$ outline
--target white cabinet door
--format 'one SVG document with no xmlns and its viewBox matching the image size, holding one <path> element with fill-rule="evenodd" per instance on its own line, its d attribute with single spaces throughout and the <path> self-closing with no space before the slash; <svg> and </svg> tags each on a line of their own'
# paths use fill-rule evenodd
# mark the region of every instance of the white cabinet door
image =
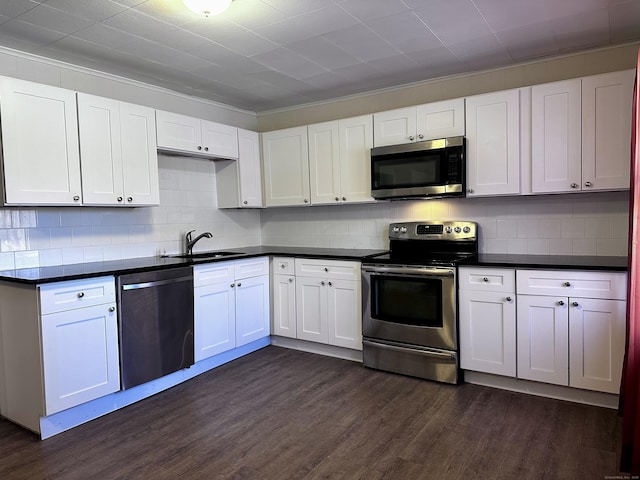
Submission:
<svg viewBox="0 0 640 480">
<path fill-rule="evenodd" d="M 442 138 L 465 135 L 465 106 L 463 97 L 458 99 L 448 100 L 421 105 L 417 106 L 417 141 Z"/>
<path fill-rule="evenodd" d="M 333 204 L 341 201 L 341 193 L 339 135 L 339 121 L 333 121 L 308 126 L 308 141 L 310 186 L 311 204 Z"/>
<path fill-rule="evenodd" d="M 81 182 L 77 114 L 75 92 L 59 88 L 7 78 L 1 78 L 0 83 L 2 143 L 5 205 L 81 205 Z"/>
<path fill-rule="evenodd" d="M 631 131 L 631 113 L 635 70 L 624 71 L 586 77 L 582 78 L 582 190 L 612 190 L 629 188 Z"/>
<path fill-rule="evenodd" d="M 270 332 L 269 285 L 269 275 L 263 275 L 261 276 L 247 278 L 236 281 L 235 293 L 236 309 L 236 348 L 264 337 L 269 336 Z"/>
<path fill-rule="evenodd" d="M 520 189 L 520 93 L 518 89 L 504 91 L 474 96 L 466 98 L 466 124 L 467 180 L 468 196 L 519 194 Z"/>
<path fill-rule="evenodd" d="M 210 121 L 201 120 L 202 138 L 202 149 L 205 154 L 215 157 L 229 158 L 238 159 L 238 128 Z"/>
<path fill-rule="evenodd" d="M 375 113 L 373 117 L 374 125 L 374 146 L 377 147 L 415 142 L 416 138 L 417 121 L 416 114 L 416 107 L 412 106 L 383 112 Z"/>
<path fill-rule="evenodd" d="M 517 374 L 518 378 L 568 386 L 569 375 L 568 324 L 568 300 L 564 297 L 557 297 L 517 295 Z"/>
<path fill-rule="evenodd" d="M 195 361 L 199 361 L 234 348 L 236 344 L 235 321 L 236 317 L 234 288 L 229 281 L 194 287 L 194 331 Z"/>
<path fill-rule="evenodd" d="M 328 343 L 337 346 L 359 350 L 362 350 L 362 325 L 361 302 L 360 282 L 355 281 L 331 280 L 326 282 L 328 308 L 327 309 L 327 325 Z"/>
<path fill-rule="evenodd" d="M 238 129 L 238 165 L 240 184 L 240 207 L 263 207 L 262 194 L 262 180 L 260 158 L 260 150 L 259 133 L 242 129 Z"/>
<path fill-rule="evenodd" d="M 272 333 L 276 335 L 292 338 L 297 338 L 296 325 L 296 278 L 292 275 L 287 275 L 277 274 L 273 276 L 273 296 Z"/>
<path fill-rule="evenodd" d="M 297 338 L 299 339 L 323 343 L 328 343 L 327 318 L 327 287 L 326 282 L 320 278 L 308 277 L 296 277 L 296 306 Z"/>
<path fill-rule="evenodd" d="M 187 116 L 164 111 L 156 110 L 156 117 L 157 139 L 157 148 L 172 151 L 184 151 L 194 153 L 202 153 L 202 135 L 200 121 L 199 119 Z"/>
<path fill-rule="evenodd" d="M 44 415 L 49 415 L 120 390 L 117 315 L 115 311 L 115 304 L 111 303 L 50 314 L 41 316 L 43 363 L 43 373 L 46 411 Z"/>
<path fill-rule="evenodd" d="M 262 142 L 264 177 L 265 200 L 266 206 L 308 205 L 310 200 L 309 189 L 309 172 L 307 126 L 262 133 Z"/>
<path fill-rule="evenodd" d="M 120 102 L 102 97 L 77 93 L 80 152 L 82 167 L 82 183 L 83 203 L 87 204 L 104 205 L 124 204 L 120 110 Z"/>
<path fill-rule="evenodd" d="M 621 300 L 611 300 L 576 298 L 570 298 L 569 319 L 569 338 L 570 366 L 569 385 L 574 387 L 611 393 L 619 393 L 625 345 L 626 327 L 626 302 Z"/>
<path fill-rule="evenodd" d="M 120 105 L 123 187 L 125 199 L 124 204 L 128 206 L 159 205 L 159 184 L 157 151 L 155 142 L 156 136 L 156 131 L 154 119 L 154 110 L 150 108 L 121 102 Z"/>
<path fill-rule="evenodd" d="M 507 300 L 508 294 L 501 292 L 460 290 L 459 294 L 460 326 L 460 364 L 462 369 L 471 370 L 514 377 L 516 376 L 516 311 L 514 298 Z"/>
<path fill-rule="evenodd" d="M 343 203 L 373 201 L 371 194 L 371 166 L 370 151 L 373 146 L 373 115 L 365 115 L 346 119 L 338 121 L 339 139 L 340 177 L 340 198 Z"/>
<path fill-rule="evenodd" d="M 531 90 L 532 100 L 531 104 L 532 178 L 532 191 L 536 193 L 557 192 L 580 192 L 581 176 L 581 84 L 580 79 L 569 80 L 533 86 Z"/>
</svg>

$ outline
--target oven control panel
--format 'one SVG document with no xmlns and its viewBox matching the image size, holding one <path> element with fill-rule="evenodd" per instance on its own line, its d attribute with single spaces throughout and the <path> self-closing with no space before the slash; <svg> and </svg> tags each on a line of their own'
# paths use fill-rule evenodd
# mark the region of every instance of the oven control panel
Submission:
<svg viewBox="0 0 640 480">
<path fill-rule="evenodd" d="M 475 222 L 461 221 L 420 221 L 416 222 L 403 222 L 390 224 L 389 229 L 389 239 L 434 240 L 462 240 L 475 239 L 477 236 L 477 225 Z"/>
</svg>

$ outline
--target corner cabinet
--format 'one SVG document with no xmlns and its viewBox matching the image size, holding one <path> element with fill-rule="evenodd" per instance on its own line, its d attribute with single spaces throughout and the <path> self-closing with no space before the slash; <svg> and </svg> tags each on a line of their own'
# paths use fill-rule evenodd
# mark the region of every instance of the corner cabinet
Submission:
<svg viewBox="0 0 640 480">
<path fill-rule="evenodd" d="M 78 144 L 78 125 L 75 92 L 55 87 L 8 78 L 0 78 L 0 113 L 1 117 L 4 201 L 5 205 L 81 205 L 80 155 Z"/>
<path fill-rule="evenodd" d="M 0 332 L 3 375 L 0 375 L 0 412 L 3 416 L 36 432 L 40 432 L 40 419 L 61 411 L 120 390 L 118 334 L 114 277 L 95 278 L 31 286 L 8 283 L 0 283 Z"/>
<path fill-rule="evenodd" d="M 194 326 L 195 360 L 199 361 L 270 335 L 269 308 L 269 278 L 268 257 L 261 258 L 211 263 L 194 266 Z"/>
<path fill-rule="evenodd" d="M 259 133 L 238 128 L 238 160 L 216 160 L 215 165 L 218 208 L 263 208 L 262 183 L 260 153 Z"/>
<path fill-rule="evenodd" d="M 304 206 L 310 204 L 309 168 L 307 127 L 304 126 L 262 133 L 262 146 L 265 202 L 266 206 L 286 206 L 299 205 Z"/>
<path fill-rule="evenodd" d="M 165 111 L 156 110 L 157 146 L 159 150 L 190 155 L 214 158 L 238 158 L 238 137 L 237 128 L 218 123 Z"/>
<path fill-rule="evenodd" d="M 159 204 L 158 162 L 155 141 L 155 113 L 153 109 L 100 97 L 78 93 L 78 116 L 81 160 L 82 164 L 82 185 L 83 205 L 138 206 Z"/>
</svg>

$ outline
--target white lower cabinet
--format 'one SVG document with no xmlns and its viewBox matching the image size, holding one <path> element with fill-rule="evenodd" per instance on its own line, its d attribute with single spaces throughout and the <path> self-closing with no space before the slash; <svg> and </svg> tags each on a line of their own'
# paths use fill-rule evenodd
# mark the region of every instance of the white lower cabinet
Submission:
<svg viewBox="0 0 640 480">
<path fill-rule="evenodd" d="M 268 257 L 261 258 L 212 263 L 194 266 L 194 332 L 195 360 L 199 361 L 270 335 L 269 318 L 269 290 Z"/>
<path fill-rule="evenodd" d="M 619 393 L 625 342 L 626 273 L 582 271 L 517 270 L 518 297 L 518 377 L 538 381 L 609 393 Z"/>
<path fill-rule="evenodd" d="M 516 320 L 515 297 L 515 274 L 514 269 L 467 268 L 459 268 L 459 286 L 460 366 L 464 369 L 515 377 L 516 373 Z"/>
<path fill-rule="evenodd" d="M 361 316 L 361 294 L 360 263 L 354 262 L 279 257 L 272 260 L 273 333 L 277 335 L 352 349 L 362 350 Z"/>
<path fill-rule="evenodd" d="M 1 415 L 36 432 L 40 432 L 40 419 L 61 411 L 120 390 L 118 328 L 114 277 L 110 276 L 37 285 L 0 284 L 0 368 L 4 369 L 0 376 L 0 411 Z"/>
</svg>

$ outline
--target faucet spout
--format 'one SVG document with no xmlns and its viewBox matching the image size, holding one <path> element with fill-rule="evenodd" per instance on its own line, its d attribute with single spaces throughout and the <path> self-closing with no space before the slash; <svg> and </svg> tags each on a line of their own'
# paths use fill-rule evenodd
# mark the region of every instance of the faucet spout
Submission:
<svg viewBox="0 0 640 480">
<path fill-rule="evenodd" d="M 187 232 L 185 236 L 185 252 L 189 255 L 193 255 L 193 248 L 197 242 L 203 238 L 211 238 L 214 236 L 209 232 L 205 232 L 192 239 L 192 235 L 195 230 L 190 230 L 192 231 Z"/>
</svg>

